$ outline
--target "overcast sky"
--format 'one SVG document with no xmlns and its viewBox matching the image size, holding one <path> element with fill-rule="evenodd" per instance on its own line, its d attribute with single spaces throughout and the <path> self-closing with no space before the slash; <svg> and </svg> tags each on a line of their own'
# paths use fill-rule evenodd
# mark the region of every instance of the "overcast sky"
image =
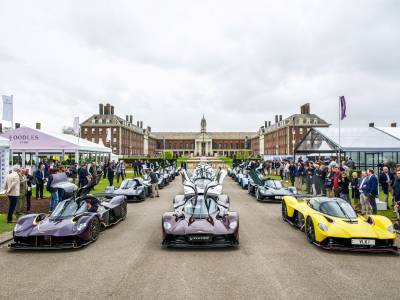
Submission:
<svg viewBox="0 0 400 300">
<path fill-rule="evenodd" d="M 372 121 L 379 125 L 386 125 L 394 121 L 400 122 L 400 1 L 319 1 L 204 1 L 164 1 L 11 1 L 1 0 L 0 5 L 0 94 L 13 94 L 15 102 L 15 121 L 32 127 L 38 120 L 46 130 L 60 130 L 65 125 L 72 125 L 74 116 L 79 116 L 81 121 L 96 113 L 100 102 L 113 104 L 117 115 L 133 114 L 135 120 L 142 120 L 156 131 L 199 131 L 201 115 L 205 113 L 209 131 L 255 131 L 267 120 L 273 120 L 275 114 L 281 114 L 285 117 L 298 111 L 301 104 L 310 102 L 312 111 L 330 123 L 337 124 L 338 112 L 338 96 L 345 95 L 348 102 L 348 118 L 343 122 L 344 126 L 365 126 Z"/>
</svg>

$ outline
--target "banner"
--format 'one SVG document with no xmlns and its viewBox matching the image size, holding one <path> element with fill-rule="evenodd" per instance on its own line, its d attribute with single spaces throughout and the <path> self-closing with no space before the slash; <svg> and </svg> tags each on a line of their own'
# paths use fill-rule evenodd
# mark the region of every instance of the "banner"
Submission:
<svg viewBox="0 0 400 300">
<path fill-rule="evenodd" d="M 9 149 L 7 148 L 0 148 L 0 191 L 4 190 L 5 182 L 6 177 L 9 171 Z"/>
<path fill-rule="evenodd" d="M 10 96 L 2 95 L 3 105 L 3 109 L 2 118 L 3 120 L 12 122 L 13 120 L 13 95 Z"/>
<path fill-rule="evenodd" d="M 340 119 L 342 120 L 347 117 L 346 114 L 346 101 L 344 96 L 340 96 L 339 98 L 340 104 Z"/>
</svg>

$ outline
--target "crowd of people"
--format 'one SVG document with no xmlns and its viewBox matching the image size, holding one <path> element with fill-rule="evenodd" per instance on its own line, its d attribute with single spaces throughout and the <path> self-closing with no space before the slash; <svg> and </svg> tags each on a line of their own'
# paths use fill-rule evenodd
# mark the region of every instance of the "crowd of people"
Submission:
<svg viewBox="0 0 400 300">
<path fill-rule="evenodd" d="M 256 161 L 249 162 L 250 168 L 254 168 L 261 167 L 267 175 L 275 175 L 280 176 L 282 180 L 288 180 L 299 192 L 311 195 L 333 197 L 339 197 L 353 205 L 356 211 L 364 215 L 377 214 L 377 206 L 376 199 L 379 198 L 379 188 L 382 190 L 384 198 L 382 200 L 388 203 L 390 194 L 392 197 L 392 205 L 399 221 L 400 217 L 400 168 L 392 172 L 388 164 L 383 162 L 379 167 L 380 171 L 377 175 L 372 168 L 358 172 L 354 170 L 355 168 L 354 162 L 349 158 L 339 163 L 334 156 L 328 161 L 303 161 L 301 158 L 296 161 L 291 160 L 275 161 L 265 161 L 261 163 Z"/>
<path fill-rule="evenodd" d="M 13 218 L 14 213 L 18 216 L 27 213 L 31 213 L 31 206 L 32 192 L 35 187 L 35 199 L 44 199 L 44 189 L 50 193 L 49 212 L 52 212 L 60 201 L 64 200 L 63 190 L 53 187 L 57 182 L 70 180 L 80 188 L 84 187 L 90 182 L 94 180 L 98 182 L 101 176 L 107 178 L 110 186 L 114 186 L 114 179 L 118 183 L 126 178 L 126 164 L 123 160 L 106 162 L 99 165 L 94 162 L 86 164 L 81 164 L 73 163 L 67 166 L 63 165 L 57 160 L 49 160 L 45 158 L 40 161 L 33 169 L 23 168 L 15 165 L 6 177 L 5 192 L 9 200 L 9 204 L 7 218 L 7 223 L 14 223 Z M 133 173 L 133 177 L 146 175 L 150 176 L 152 186 L 154 191 L 153 196 L 159 197 L 159 193 L 157 184 L 158 180 L 154 170 L 157 170 L 161 165 L 157 162 L 151 162 L 147 160 L 137 160 L 132 163 Z"/>
</svg>

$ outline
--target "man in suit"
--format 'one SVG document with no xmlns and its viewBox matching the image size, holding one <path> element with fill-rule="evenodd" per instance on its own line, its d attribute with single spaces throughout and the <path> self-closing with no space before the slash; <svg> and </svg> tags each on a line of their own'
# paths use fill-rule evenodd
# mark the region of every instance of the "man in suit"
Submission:
<svg viewBox="0 0 400 300">
<path fill-rule="evenodd" d="M 46 165 L 42 164 L 39 169 L 35 171 L 34 178 L 35 176 L 36 190 L 36 199 L 43 199 L 43 193 L 44 185 L 46 177 L 45 170 L 45 166 Z"/>
<path fill-rule="evenodd" d="M 392 173 L 390 173 L 389 168 L 386 166 L 383 167 L 383 171 L 380 175 L 379 178 L 379 182 L 382 188 L 382 190 L 384 194 L 384 201 L 388 203 L 389 193 L 393 191 L 392 190 L 393 185 L 394 181 L 394 177 Z"/>
<path fill-rule="evenodd" d="M 302 180 L 304 173 L 304 168 L 301 162 L 298 162 L 296 167 L 294 171 L 295 185 L 296 189 L 299 191 L 303 190 L 302 189 Z"/>
<path fill-rule="evenodd" d="M 373 169 L 369 169 L 368 172 L 368 180 L 367 185 L 368 199 L 370 204 L 372 208 L 372 214 L 377 214 L 377 209 L 376 198 L 378 195 L 378 182 L 377 178 L 374 173 L 374 171 Z"/>
<path fill-rule="evenodd" d="M 83 165 L 79 171 L 79 186 L 80 188 L 88 184 L 90 177 L 90 175 L 87 169 L 87 165 Z"/>
</svg>

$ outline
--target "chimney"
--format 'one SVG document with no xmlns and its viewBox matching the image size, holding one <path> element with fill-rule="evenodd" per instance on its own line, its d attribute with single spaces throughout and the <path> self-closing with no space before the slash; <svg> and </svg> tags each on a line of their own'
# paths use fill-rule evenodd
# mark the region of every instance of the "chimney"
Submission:
<svg viewBox="0 0 400 300">
<path fill-rule="evenodd" d="M 111 110 L 110 114 L 113 115 L 114 115 L 114 106 L 111 106 Z"/>
<path fill-rule="evenodd" d="M 104 108 L 104 113 L 105 115 L 109 115 L 110 113 L 110 105 L 111 104 L 107 103 Z"/>
<path fill-rule="evenodd" d="M 2 131 L 2 123 L 0 123 L 0 134 L 4 133 Z"/>
<path fill-rule="evenodd" d="M 301 114 L 310 114 L 310 105 L 311 104 L 307 103 L 301 106 Z"/>
<path fill-rule="evenodd" d="M 268 121 L 268 126 L 271 126 L 271 121 Z"/>
<path fill-rule="evenodd" d="M 41 130 L 41 123 L 36 122 L 38 123 L 36 123 L 36 128 L 37 130 Z"/>
<path fill-rule="evenodd" d="M 143 121 L 140 121 L 140 128 L 143 128 Z"/>
<path fill-rule="evenodd" d="M 373 123 L 369 123 L 369 127 L 374 127 L 374 123 L 372 122 Z"/>
<path fill-rule="evenodd" d="M 148 132 L 151 132 L 151 128 L 152 127 L 148 126 L 147 127 Z"/>
<path fill-rule="evenodd" d="M 279 120 L 281 123 L 282 119 L 282 115 L 279 115 Z"/>
<path fill-rule="evenodd" d="M 141 122 L 137 121 L 137 127 L 140 127 L 140 123 Z"/>
<path fill-rule="evenodd" d="M 390 127 L 396 128 L 394 127 L 397 127 L 397 123 L 395 122 L 393 123 L 392 124 L 391 122 Z"/>
<path fill-rule="evenodd" d="M 104 105 L 103 104 L 99 104 L 99 114 L 102 115 L 104 114 Z"/>
<path fill-rule="evenodd" d="M 15 123 L 15 127 L 16 129 L 20 128 L 20 123 Z"/>
<path fill-rule="evenodd" d="M 268 121 L 265 121 L 264 127 L 267 128 L 268 126 Z"/>
<path fill-rule="evenodd" d="M 130 114 L 129 119 L 131 124 L 133 124 L 133 116 L 131 115 Z"/>
<path fill-rule="evenodd" d="M 275 123 L 278 123 L 278 115 L 275 115 Z"/>
<path fill-rule="evenodd" d="M 130 116 L 126 115 L 126 122 L 129 123 L 129 117 Z"/>
</svg>

